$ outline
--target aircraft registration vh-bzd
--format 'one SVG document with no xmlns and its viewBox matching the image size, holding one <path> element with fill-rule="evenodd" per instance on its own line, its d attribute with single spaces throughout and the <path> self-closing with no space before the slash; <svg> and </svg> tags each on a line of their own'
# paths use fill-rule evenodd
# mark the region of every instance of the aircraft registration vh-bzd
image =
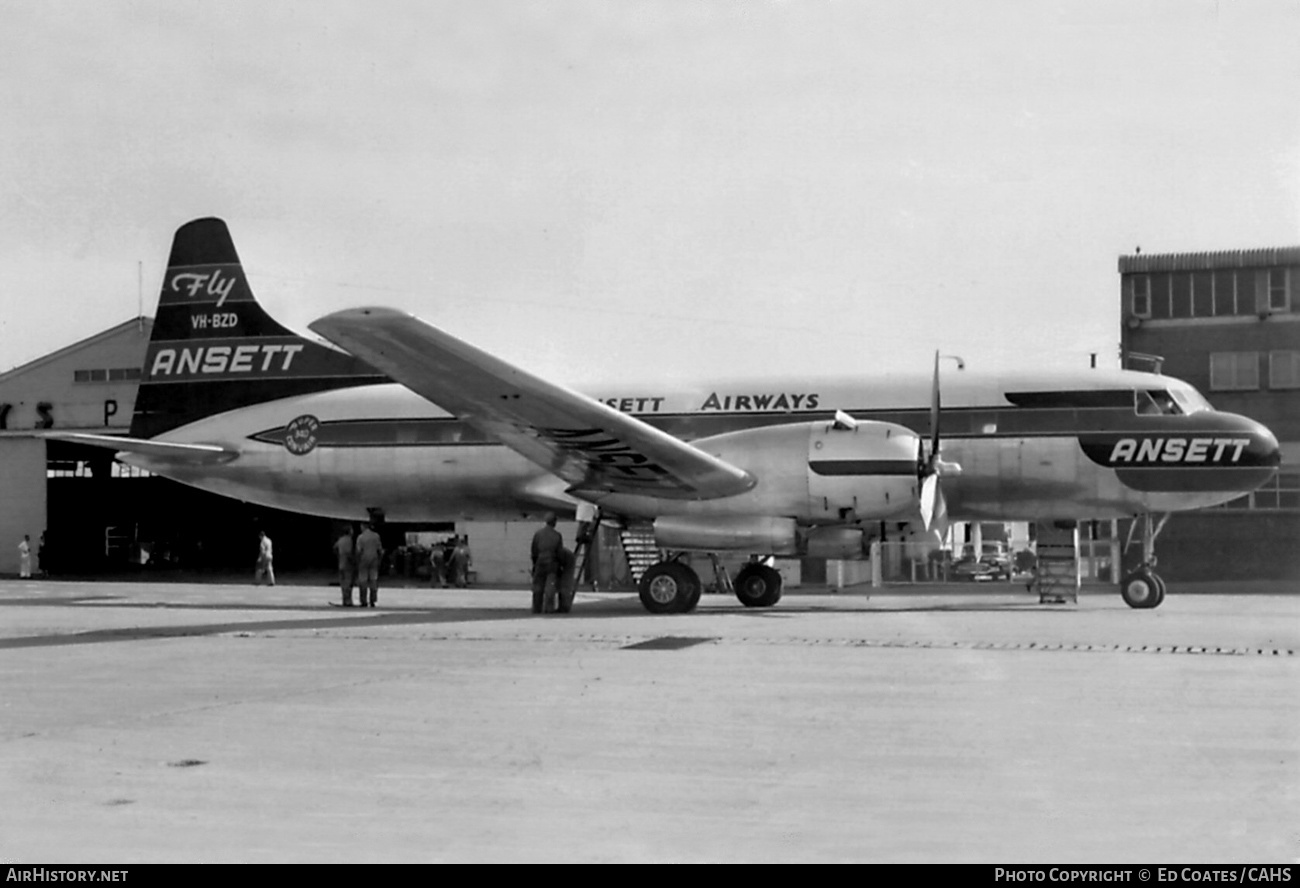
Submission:
<svg viewBox="0 0 1300 888">
<path fill-rule="evenodd" d="M 656 384 L 583 394 L 533 375 L 405 313 L 385 308 L 357 308 L 326 315 L 308 326 L 338 348 L 303 338 L 274 321 L 254 299 L 225 223 L 210 217 L 187 223 L 175 235 L 128 438 L 52 432 L 52 436 L 113 448 L 124 462 L 196 487 L 263 505 L 339 519 L 363 520 L 374 507 L 400 522 L 519 518 L 548 509 L 652 523 L 657 545 L 669 554 L 641 576 L 640 599 L 652 613 L 689 612 L 698 602 L 702 582 L 679 553 L 741 551 L 757 557 L 734 578 L 737 595 L 748 606 L 771 606 L 781 597 L 781 576 L 759 556 L 863 557 L 868 541 L 885 526 L 928 530 L 944 519 L 1011 521 L 1141 518 L 1145 564 L 1120 582 L 1124 598 L 1132 607 L 1155 607 L 1166 587 L 1154 570 L 1152 515 L 1224 503 L 1269 481 L 1280 462 L 1279 444 L 1267 428 L 1247 418 L 1215 411 L 1189 383 L 1161 375 L 1100 369 L 981 377 L 962 370 L 944 381 L 941 415 L 938 356 L 931 375 L 830 380 L 795 372 L 783 384 L 716 383 L 676 392 Z"/>
</svg>

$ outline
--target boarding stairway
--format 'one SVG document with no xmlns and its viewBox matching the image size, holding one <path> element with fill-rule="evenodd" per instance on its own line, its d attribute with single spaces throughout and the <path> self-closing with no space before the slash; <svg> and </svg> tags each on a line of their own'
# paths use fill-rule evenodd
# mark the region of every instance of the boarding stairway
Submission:
<svg viewBox="0 0 1300 888">
<path fill-rule="evenodd" d="M 1063 528 L 1052 522 L 1041 521 L 1036 524 L 1036 546 L 1037 562 L 1031 589 L 1037 592 L 1041 603 L 1077 603 L 1081 580 L 1079 553 L 1079 531 L 1076 525 Z"/>
<path fill-rule="evenodd" d="M 631 579 L 634 584 L 638 584 L 646 570 L 661 559 L 660 551 L 656 543 L 652 524 L 646 523 L 636 523 L 628 522 L 620 531 L 620 538 Z"/>
<path fill-rule="evenodd" d="M 619 523 L 618 519 L 603 516 L 598 512 L 593 520 L 587 522 L 579 521 L 574 550 L 575 572 L 576 583 L 591 583 L 593 591 L 598 591 L 599 580 L 594 574 L 592 563 L 599 548 L 599 532 L 602 524 L 618 531 L 621 545 L 632 584 L 636 585 L 649 567 L 661 559 L 660 551 L 656 544 L 652 525 L 648 523 Z"/>
</svg>

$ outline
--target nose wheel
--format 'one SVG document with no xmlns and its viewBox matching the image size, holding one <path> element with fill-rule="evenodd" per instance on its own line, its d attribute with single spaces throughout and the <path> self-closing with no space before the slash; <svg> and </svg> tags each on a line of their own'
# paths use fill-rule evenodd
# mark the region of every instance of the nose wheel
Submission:
<svg viewBox="0 0 1300 888">
<path fill-rule="evenodd" d="M 1140 567 L 1123 578 L 1120 585 L 1121 597 L 1128 606 L 1137 609 L 1149 609 L 1157 607 L 1163 602 L 1166 592 L 1166 583 L 1154 570 L 1156 562 L 1155 541 L 1168 519 L 1168 514 L 1164 515 L 1158 523 L 1153 526 L 1152 517 L 1148 512 L 1136 517 L 1130 529 L 1128 544 L 1132 544 L 1134 532 L 1140 530 L 1143 560 Z"/>
<path fill-rule="evenodd" d="M 1127 605 L 1136 609 L 1148 609 L 1158 607 L 1164 600 L 1166 589 L 1164 580 L 1157 574 L 1144 567 L 1125 576 L 1121 583 L 1121 596 Z"/>
</svg>

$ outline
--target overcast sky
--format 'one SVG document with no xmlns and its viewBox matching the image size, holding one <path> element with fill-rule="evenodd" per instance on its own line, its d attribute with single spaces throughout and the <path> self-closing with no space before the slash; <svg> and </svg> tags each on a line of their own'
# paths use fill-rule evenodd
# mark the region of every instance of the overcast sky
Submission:
<svg viewBox="0 0 1300 888">
<path fill-rule="evenodd" d="M 137 315 L 138 263 L 143 263 L 144 313 L 152 314 L 173 230 L 193 217 L 216 215 L 228 221 L 256 294 L 276 317 L 297 329 L 328 311 L 365 304 L 397 306 L 558 382 L 704 374 L 855 373 L 928 367 L 933 348 L 964 355 L 973 367 L 1085 366 L 1091 350 L 1113 359 L 1119 334 L 1117 255 L 1300 244 L 1300 1 L 1038 2 L 686 2 L 166 2 L 3 0 L 0 34 L 0 369 L 9 368 Z"/>
</svg>

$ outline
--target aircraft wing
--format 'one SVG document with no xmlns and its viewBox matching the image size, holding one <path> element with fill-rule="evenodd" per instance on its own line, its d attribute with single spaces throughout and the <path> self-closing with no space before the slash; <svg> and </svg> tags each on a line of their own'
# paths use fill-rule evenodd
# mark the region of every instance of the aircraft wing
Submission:
<svg viewBox="0 0 1300 888">
<path fill-rule="evenodd" d="M 115 436 L 68 432 L 44 432 L 39 435 L 45 438 L 91 445 L 128 453 L 138 454 L 162 461 L 195 465 L 202 465 L 229 462 L 239 455 L 238 450 L 213 444 L 191 444 Z"/>
<path fill-rule="evenodd" d="M 409 314 L 386 308 L 361 308 L 332 313 L 309 324 L 310 328 L 403 385 L 513 449 L 568 482 L 574 492 L 617 492 L 678 499 L 712 499 L 743 493 L 757 482 L 745 471 L 582 394 L 541 379 L 445 333 Z"/>
</svg>

